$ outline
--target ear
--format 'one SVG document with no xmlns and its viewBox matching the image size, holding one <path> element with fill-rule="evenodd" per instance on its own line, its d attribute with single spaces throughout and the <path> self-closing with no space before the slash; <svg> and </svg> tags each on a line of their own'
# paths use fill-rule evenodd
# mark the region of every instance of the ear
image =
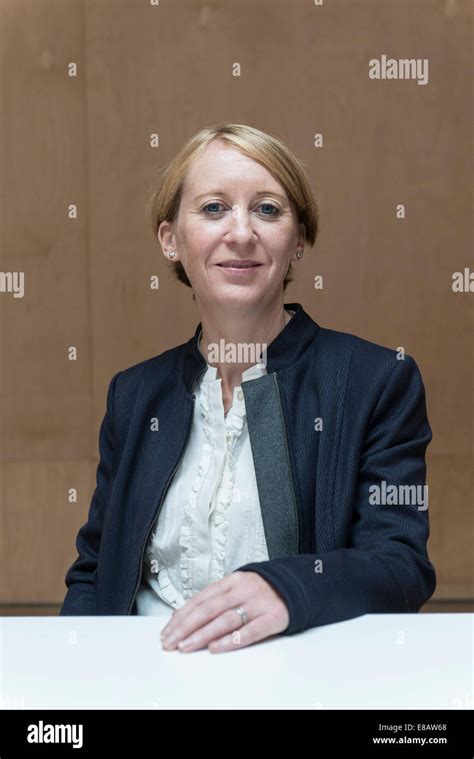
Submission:
<svg viewBox="0 0 474 759">
<path fill-rule="evenodd" d="M 306 240 L 306 229 L 304 224 L 300 222 L 298 230 L 297 245 L 291 257 L 291 261 L 299 262 L 302 256 L 298 257 L 297 253 L 298 249 L 302 253 L 304 252 L 304 248 Z"/>
<path fill-rule="evenodd" d="M 176 247 L 176 237 L 174 231 L 173 224 L 168 221 L 163 221 L 160 225 L 158 230 L 157 237 L 160 243 L 162 250 L 164 256 L 168 259 L 168 254 L 172 250 L 175 254 L 172 260 L 175 262 L 179 259 L 179 253 Z"/>
</svg>

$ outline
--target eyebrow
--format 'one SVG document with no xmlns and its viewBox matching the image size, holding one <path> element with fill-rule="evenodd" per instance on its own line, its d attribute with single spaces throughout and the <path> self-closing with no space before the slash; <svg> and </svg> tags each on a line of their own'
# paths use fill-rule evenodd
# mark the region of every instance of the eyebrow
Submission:
<svg viewBox="0 0 474 759">
<path fill-rule="evenodd" d="M 208 191 L 199 195 L 194 198 L 194 202 L 198 201 L 201 199 L 210 195 L 226 195 L 225 191 L 221 189 L 212 189 Z M 280 193 L 273 191 L 260 191 L 254 194 L 257 197 L 267 195 L 272 195 L 279 198 L 284 202 L 288 202 L 288 198 Z"/>
</svg>

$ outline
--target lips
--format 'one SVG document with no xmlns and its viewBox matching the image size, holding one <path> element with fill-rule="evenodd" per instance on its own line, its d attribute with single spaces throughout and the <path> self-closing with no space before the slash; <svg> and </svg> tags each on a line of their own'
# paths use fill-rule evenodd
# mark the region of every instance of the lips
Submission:
<svg viewBox="0 0 474 759">
<path fill-rule="evenodd" d="M 252 268 L 257 267 L 261 265 L 260 263 L 249 260 L 229 260 L 216 265 L 226 268 L 234 268 L 239 269 Z"/>
</svg>

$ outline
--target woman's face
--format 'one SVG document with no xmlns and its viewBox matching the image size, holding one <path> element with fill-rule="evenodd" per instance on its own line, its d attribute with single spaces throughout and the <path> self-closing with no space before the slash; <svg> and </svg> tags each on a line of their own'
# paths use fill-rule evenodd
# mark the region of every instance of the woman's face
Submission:
<svg viewBox="0 0 474 759">
<path fill-rule="evenodd" d="M 165 255 L 171 250 L 177 252 L 172 261 L 181 261 L 195 293 L 197 303 L 236 305 L 261 305 L 282 298 L 284 280 L 291 260 L 297 261 L 296 250 L 304 248 L 304 224 L 298 225 L 296 214 L 283 188 L 263 166 L 225 142 L 214 140 L 192 164 L 185 179 L 178 217 L 174 224 L 162 222 L 158 233 Z M 259 265 L 249 268 L 222 267 L 223 263 L 248 261 Z"/>
</svg>

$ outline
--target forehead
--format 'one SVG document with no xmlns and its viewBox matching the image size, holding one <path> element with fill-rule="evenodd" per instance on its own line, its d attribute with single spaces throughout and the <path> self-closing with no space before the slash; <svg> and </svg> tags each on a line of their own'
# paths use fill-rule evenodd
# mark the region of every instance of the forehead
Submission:
<svg viewBox="0 0 474 759">
<path fill-rule="evenodd" d="M 235 147 L 222 141 L 214 140 L 206 146 L 204 150 L 191 164 L 186 175 L 183 190 L 185 194 L 193 194 L 197 192 L 202 192 L 226 185 L 231 188 L 233 184 L 238 188 L 242 182 L 262 185 L 256 189 L 269 190 L 283 190 L 282 186 L 272 175 L 269 170 L 257 161 L 243 153 Z"/>
</svg>

